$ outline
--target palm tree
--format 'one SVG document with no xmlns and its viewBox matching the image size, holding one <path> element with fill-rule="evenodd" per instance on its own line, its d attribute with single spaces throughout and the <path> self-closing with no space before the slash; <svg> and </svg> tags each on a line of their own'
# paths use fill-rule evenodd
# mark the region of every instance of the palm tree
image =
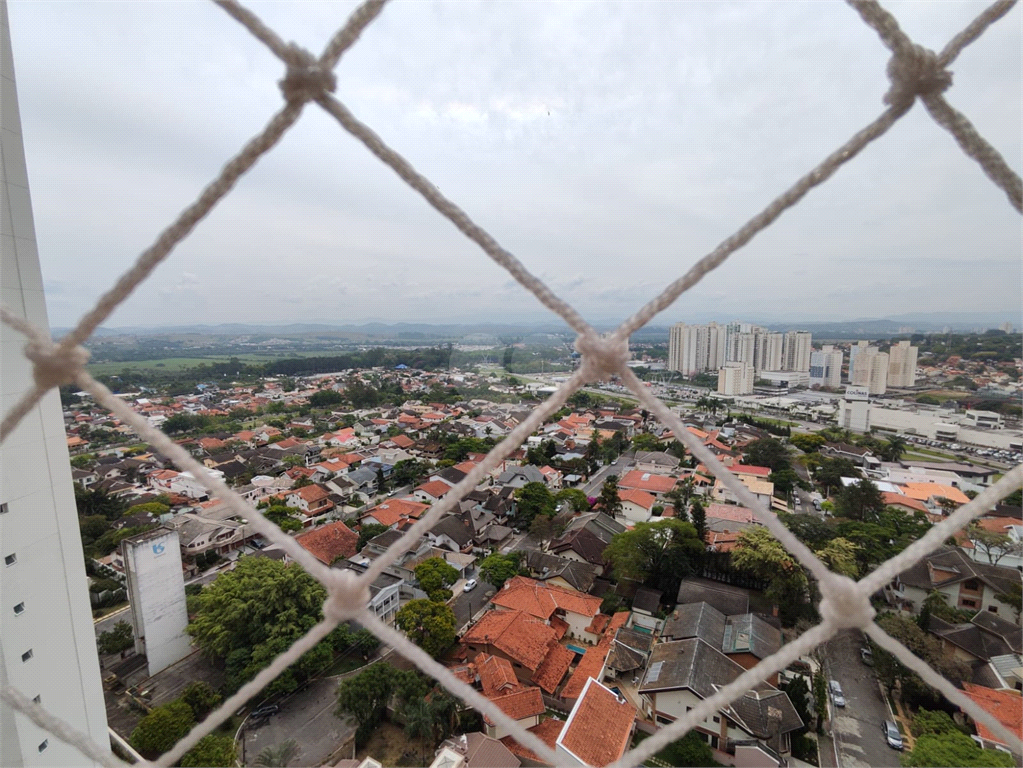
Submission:
<svg viewBox="0 0 1023 768">
<path fill-rule="evenodd" d="M 438 714 L 434 706 L 424 699 L 418 699 L 407 704 L 403 712 L 405 723 L 404 733 L 410 737 L 419 736 L 421 749 L 420 753 L 423 760 L 426 765 L 426 739 L 433 737 Z"/>
<path fill-rule="evenodd" d="M 301 750 L 296 740 L 292 739 L 288 739 L 275 746 L 267 747 L 262 750 L 256 758 L 255 765 L 265 768 L 284 768 L 290 762 L 299 756 Z"/>
<path fill-rule="evenodd" d="M 896 435 L 889 438 L 883 448 L 885 457 L 888 461 L 897 462 L 905 451 L 907 447 L 907 443 L 905 439 L 900 436 Z"/>
</svg>

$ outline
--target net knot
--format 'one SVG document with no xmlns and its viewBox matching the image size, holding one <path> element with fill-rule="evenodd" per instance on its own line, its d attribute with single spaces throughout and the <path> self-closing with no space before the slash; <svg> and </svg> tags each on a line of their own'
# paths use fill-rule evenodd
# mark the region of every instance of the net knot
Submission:
<svg viewBox="0 0 1023 768">
<path fill-rule="evenodd" d="M 79 372 L 89 360 L 90 354 L 86 349 L 80 346 L 67 347 L 49 342 L 29 341 L 24 348 L 24 353 L 33 364 L 33 377 L 37 386 L 48 390 L 74 381 Z"/>
<path fill-rule="evenodd" d="M 952 73 L 941 67 L 936 53 L 922 46 L 914 44 L 894 54 L 887 65 L 887 73 L 891 83 L 891 87 L 884 97 L 884 102 L 893 106 L 907 106 L 919 95 L 942 93 L 952 85 Z"/>
<path fill-rule="evenodd" d="M 602 338 L 591 331 L 578 336 L 575 343 L 576 350 L 582 355 L 583 363 L 583 370 L 586 374 L 586 381 L 604 380 L 623 369 L 629 357 L 628 344 L 626 339 L 621 339 L 614 335 Z"/>
<path fill-rule="evenodd" d="M 332 569 L 330 573 L 323 581 L 328 593 L 328 598 L 323 606 L 324 618 L 338 623 L 351 618 L 364 609 L 369 603 L 371 596 L 368 588 L 358 576 L 353 571 Z"/>
<path fill-rule="evenodd" d="M 872 621 L 876 613 L 863 589 L 854 581 L 848 577 L 831 574 L 830 577 L 820 582 L 821 590 L 824 596 L 820 604 L 820 612 L 823 620 L 840 629 L 866 626 Z"/>
<path fill-rule="evenodd" d="M 336 87 L 336 78 L 332 70 L 326 67 L 309 52 L 292 42 L 288 48 L 288 64 L 285 76 L 279 83 L 280 87 L 285 98 L 289 103 L 303 103 L 314 100 L 328 92 L 333 92 Z"/>
</svg>

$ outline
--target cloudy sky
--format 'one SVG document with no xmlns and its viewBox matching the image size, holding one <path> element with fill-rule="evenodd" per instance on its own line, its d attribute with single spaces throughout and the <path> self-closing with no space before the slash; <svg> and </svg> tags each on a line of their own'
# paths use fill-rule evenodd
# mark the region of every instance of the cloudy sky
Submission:
<svg viewBox="0 0 1023 768">
<path fill-rule="evenodd" d="M 397 1 L 387 7 L 338 66 L 338 97 L 527 265 L 594 322 L 621 319 L 651 297 L 884 109 L 886 51 L 857 14 L 839 1 L 561 3 Z M 49 2 L 10 0 L 9 8 L 35 220 L 52 326 L 72 324 L 280 106 L 280 63 L 233 19 L 206 2 Z M 106 325 L 248 322 L 462 321 L 549 318 L 547 311 L 315 105 Z M 689 319 L 846 319 L 916 312 L 991 310 L 1019 315 L 1021 292 L 1021 222 L 1004 197 L 918 104 L 898 125 L 657 319 L 657 323 Z M 1016 8 L 958 59 L 948 97 L 1018 170 L 1021 166 L 1021 9 Z M 250 4 L 285 39 L 318 52 L 355 4 L 300 1 Z M 985 6 L 985 2 L 888 2 L 910 36 L 936 51 Z"/>
</svg>

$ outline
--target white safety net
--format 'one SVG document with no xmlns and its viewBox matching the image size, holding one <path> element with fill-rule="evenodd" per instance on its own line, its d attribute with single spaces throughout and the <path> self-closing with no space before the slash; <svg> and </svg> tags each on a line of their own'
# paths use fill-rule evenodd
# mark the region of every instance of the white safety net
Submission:
<svg viewBox="0 0 1023 768">
<path fill-rule="evenodd" d="M 35 387 L 6 414 L 0 427 L 1 443 L 49 389 L 74 382 L 157 450 L 190 472 L 261 535 L 281 548 L 320 582 L 328 592 L 322 621 L 212 713 L 154 764 L 169 767 L 343 621 L 356 620 L 450 692 L 503 727 L 523 745 L 554 766 L 559 762 L 550 748 L 367 608 L 370 583 L 584 385 L 616 375 L 748 509 L 762 510 L 762 505 L 628 368 L 628 338 L 872 142 L 881 136 L 912 108 L 918 97 L 936 121 L 1005 193 L 1018 212 L 1023 198 L 1023 183 L 1001 156 L 942 95 L 953 81 L 948 68 L 967 45 L 1012 9 L 1016 0 L 997 0 L 937 53 L 917 45 L 902 32 L 895 18 L 874 0 L 847 0 L 891 52 L 887 109 L 607 336 L 604 337 L 334 96 L 334 70 L 343 55 L 380 13 L 386 0 L 366 0 L 332 38 L 319 58 L 293 43 L 287 43 L 235 0 L 213 0 L 268 47 L 285 64 L 285 77 L 279 82 L 286 104 L 116 282 L 58 345 L 46 333 L 0 307 L 0 319 L 27 337 L 25 354 L 33 363 Z M 228 193 L 237 181 L 297 122 L 304 109 L 314 101 L 578 334 L 579 369 L 361 575 L 326 567 L 87 372 L 88 352 L 81 345 Z M 869 597 L 1023 483 L 1023 464 L 939 523 L 924 536 L 858 582 L 831 572 L 770 511 L 757 511 L 758 518 L 818 580 L 822 621 L 627 753 L 613 767 L 636 766 L 771 675 L 846 628 L 859 628 L 951 701 L 1019 751 L 1021 739 L 874 623 Z M 11 686 L 0 691 L 1 700 L 96 762 L 110 767 L 124 763 Z"/>
</svg>

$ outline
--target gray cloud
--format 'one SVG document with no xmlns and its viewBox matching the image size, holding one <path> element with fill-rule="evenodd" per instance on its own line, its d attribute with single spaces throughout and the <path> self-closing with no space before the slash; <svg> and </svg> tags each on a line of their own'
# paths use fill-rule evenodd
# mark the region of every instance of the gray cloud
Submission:
<svg viewBox="0 0 1023 768">
<path fill-rule="evenodd" d="M 554 4 L 396 2 L 388 6 L 338 67 L 338 97 L 558 292 L 594 321 L 626 317 L 882 110 L 887 52 L 851 9 L 840 3 L 572 3 Z M 210 3 L 32 3 L 10 4 L 23 126 L 41 257 L 54 325 L 74 322 L 279 107 L 280 65 L 245 31 Z M 546 316 L 546 310 L 314 105 L 295 127 L 111 320 L 110 325 L 178 322 L 516 319 Z M 1011 309 L 1020 306 L 1020 222 L 1001 194 L 918 105 L 891 131 L 663 314 L 662 322 L 693 316 L 832 319 L 948 309 Z M 1021 167 L 1020 9 L 1016 9 L 959 58 L 948 96 L 1017 168 Z M 297 2 L 252 5 L 284 37 L 318 51 L 353 5 Z M 984 6 L 984 2 L 958 2 L 888 3 L 909 35 L 937 49 Z"/>
</svg>

